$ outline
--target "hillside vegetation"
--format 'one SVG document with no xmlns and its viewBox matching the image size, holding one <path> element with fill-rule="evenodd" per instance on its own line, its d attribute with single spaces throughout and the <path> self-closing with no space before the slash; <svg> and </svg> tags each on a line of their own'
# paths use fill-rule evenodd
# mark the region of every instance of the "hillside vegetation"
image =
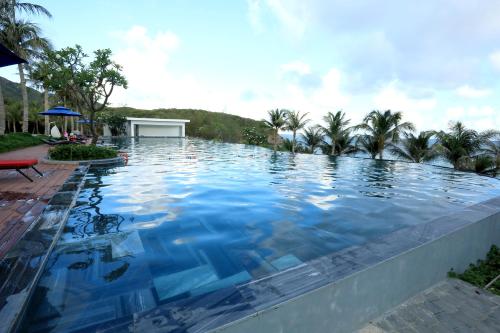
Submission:
<svg viewBox="0 0 500 333">
<path fill-rule="evenodd" d="M 254 128 L 257 133 L 267 136 L 268 130 L 263 121 L 259 121 L 219 112 L 212 112 L 204 110 L 186 109 L 166 109 L 144 110 L 124 107 L 118 108 L 108 108 L 108 111 L 119 113 L 128 117 L 153 118 L 187 119 L 191 121 L 186 126 L 186 135 L 201 138 L 226 142 L 241 143 L 247 143 L 243 133 L 245 129 Z"/>
<path fill-rule="evenodd" d="M 186 135 L 201 138 L 226 142 L 239 143 L 248 143 L 248 139 L 244 134 L 250 132 L 255 135 L 267 138 L 268 130 L 263 122 L 224 113 L 192 109 L 164 109 L 146 110 L 127 107 L 119 107 L 117 108 L 106 108 L 107 112 L 119 113 L 129 117 L 148 118 L 163 118 L 186 119 L 191 121 L 186 127 Z M 14 132 L 14 125 L 19 132 L 21 125 L 21 96 L 19 84 L 0 77 L 0 82 L 4 96 L 7 114 L 7 132 Z M 38 91 L 28 87 L 28 96 L 30 103 L 30 132 L 43 132 L 43 117 L 36 115 L 43 110 L 43 95 Z M 37 120 L 36 129 L 33 124 Z"/>
</svg>

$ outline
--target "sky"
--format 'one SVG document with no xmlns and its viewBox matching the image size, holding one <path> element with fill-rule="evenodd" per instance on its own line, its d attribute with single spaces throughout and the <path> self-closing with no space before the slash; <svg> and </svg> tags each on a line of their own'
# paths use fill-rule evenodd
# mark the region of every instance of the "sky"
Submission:
<svg viewBox="0 0 500 333">
<path fill-rule="evenodd" d="M 419 130 L 446 129 L 452 121 L 462 120 L 467 126 L 477 130 L 500 129 L 500 1 L 492 0 L 473 1 L 467 0 L 362 0 L 358 1 L 338 0 L 233 0 L 229 1 L 147 0 L 136 1 L 110 0 L 61 1 L 57 0 L 33 1 L 47 8 L 53 15 L 52 19 L 32 17 L 57 49 L 78 44 L 88 53 L 100 48 L 110 48 L 129 82 L 128 90 L 117 90 L 111 98 L 112 105 L 151 109 L 158 108 L 197 108 L 233 114 L 256 119 L 265 119 L 267 110 L 279 108 L 308 112 L 313 124 L 321 124 L 325 112 L 343 110 L 355 125 L 373 109 L 402 111 L 405 119 L 413 122 Z M 14 67 L 0 69 L 0 75 L 19 81 Z"/>
</svg>

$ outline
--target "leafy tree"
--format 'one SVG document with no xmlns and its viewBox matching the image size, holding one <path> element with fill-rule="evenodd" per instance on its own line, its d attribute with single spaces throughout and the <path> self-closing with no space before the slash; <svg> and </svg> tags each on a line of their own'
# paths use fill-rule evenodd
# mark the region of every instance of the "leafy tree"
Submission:
<svg viewBox="0 0 500 333">
<path fill-rule="evenodd" d="M 321 128 L 312 126 L 304 130 L 304 134 L 302 135 L 304 143 L 311 153 L 314 153 L 317 147 L 319 146 L 323 139 L 323 133 Z"/>
<path fill-rule="evenodd" d="M 323 117 L 323 119 L 326 123 L 326 126 L 321 126 L 322 132 L 323 130 L 324 135 L 330 139 L 330 145 L 331 149 L 330 154 L 335 155 L 338 150 L 336 145 L 338 140 L 343 136 L 345 136 L 345 133 L 342 133 L 346 130 L 346 126 L 349 124 L 350 120 L 345 118 L 345 113 L 341 111 L 337 111 L 336 113 L 328 112 L 326 116 Z"/>
<path fill-rule="evenodd" d="M 275 109 L 277 110 L 272 110 L 268 111 L 269 119 L 270 120 L 264 120 L 265 124 L 270 128 L 273 130 L 273 148 L 275 152 L 277 150 L 278 140 L 278 136 L 279 130 L 283 130 L 285 128 L 286 124 L 286 115 L 288 111 L 287 110 L 279 109 Z"/>
<path fill-rule="evenodd" d="M 114 62 L 111 58 L 112 53 L 110 49 L 95 50 L 94 55 L 94 59 L 88 63 L 83 60 L 88 57 L 83 51 L 80 45 L 73 47 L 68 47 L 55 52 L 54 60 L 57 66 L 55 72 L 55 82 L 65 82 L 69 90 L 82 102 L 84 107 L 88 110 L 90 116 L 92 139 L 92 143 L 96 144 L 98 136 L 96 130 L 95 122 L 97 113 L 101 111 L 108 105 L 108 101 L 113 92 L 116 87 L 120 87 L 127 88 L 127 81 L 121 72 L 122 70 L 121 66 Z"/>
<path fill-rule="evenodd" d="M 28 14 L 39 14 L 51 17 L 50 13 L 43 7 L 39 5 L 28 3 L 21 3 L 14 0 L 2 0 L 0 3 L 0 40 L 5 46 L 24 59 L 29 60 L 37 58 L 41 50 L 48 47 L 50 44 L 47 39 L 41 37 L 41 31 L 37 25 L 26 20 L 16 18 L 16 12 L 24 12 Z M 22 97 L 23 103 L 23 124 L 22 128 L 23 132 L 28 132 L 28 123 L 29 111 L 28 96 L 24 71 L 24 64 L 18 64 Z M 0 133 L 3 126 L 4 125 L 0 125 Z M 0 98 L 0 103 L 3 103 L 2 98 Z M 0 115 L 0 123 L 2 117 Z"/>
<path fill-rule="evenodd" d="M 105 112 L 100 117 L 103 123 L 109 126 L 112 136 L 118 136 L 124 133 L 125 133 L 126 124 L 127 120 L 126 116 L 125 116 L 121 114 L 109 112 Z"/>
<path fill-rule="evenodd" d="M 374 110 L 365 117 L 362 124 L 355 127 L 358 129 L 365 130 L 366 134 L 361 139 L 360 144 L 365 150 L 369 147 L 370 154 L 374 159 L 378 154 L 380 159 L 383 159 L 383 152 L 387 144 L 392 143 L 397 143 L 400 135 L 404 130 L 414 130 L 414 125 L 410 122 L 401 122 L 402 118 L 402 112 L 394 112 L 387 110 L 383 112 L 376 110 Z M 374 156 L 372 149 L 376 149 L 376 152 Z"/>
<path fill-rule="evenodd" d="M 391 153 L 405 160 L 418 163 L 429 161 L 433 160 L 439 156 L 435 146 L 431 144 L 430 139 L 435 135 L 435 131 L 423 131 L 425 132 L 420 132 L 418 137 L 411 133 L 404 133 L 405 139 L 401 140 L 401 145 L 390 144 L 390 149 Z"/>
<path fill-rule="evenodd" d="M 266 143 L 266 137 L 265 135 L 260 133 L 255 127 L 247 127 L 243 129 L 243 136 L 246 142 L 247 143 L 251 145 L 262 145 Z"/>
<path fill-rule="evenodd" d="M 304 118 L 309 114 L 305 113 L 301 115 L 299 111 L 287 111 L 286 114 L 286 129 L 292 131 L 291 150 L 292 153 L 295 153 L 295 149 L 297 144 L 296 137 L 297 131 L 305 127 L 305 126 L 309 120 Z"/>
<path fill-rule="evenodd" d="M 465 168 L 460 164 L 467 159 L 473 157 L 474 154 L 481 152 L 481 149 L 490 142 L 489 140 L 499 133 L 498 132 L 492 131 L 488 131 L 480 133 L 472 129 L 468 129 L 460 122 L 455 122 L 450 127 L 450 131 L 448 132 L 440 131 L 437 135 L 439 145 L 438 148 L 442 156 L 452 164 L 455 169 L 461 169 Z"/>
</svg>

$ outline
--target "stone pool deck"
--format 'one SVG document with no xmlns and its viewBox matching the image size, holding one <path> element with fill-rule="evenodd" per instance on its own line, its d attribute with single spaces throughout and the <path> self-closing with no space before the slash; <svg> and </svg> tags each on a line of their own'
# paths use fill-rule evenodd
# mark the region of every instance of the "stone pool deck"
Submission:
<svg viewBox="0 0 500 333">
<path fill-rule="evenodd" d="M 35 181 L 30 182 L 21 175 L 16 170 L 0 170 L 0 260 L 9 251 L 43 211 L 51 197 L 56 193 L 66 179 L 70 176 L 77 166 L 64 164 L 49 164 L 39 163 L 36 168 L 43 173 L 45 177 L 41 177 L 31 170 L 27 170 L 28 175 Z M 41 161 L 47 154 L 49 148 L 48 144 L 36 146 L 0 154 L 0 160 L 27 159 L 35 158 Z"/>
<path fill-rule="evenodd" d="M 460 280 L 452 279 L 447 279 L 422 292 L 372 322 L 357 333 L 385 333 L 408 332 L 500 332 L 500 297 L 482 289 L 476 287 Z"/>
</svg>

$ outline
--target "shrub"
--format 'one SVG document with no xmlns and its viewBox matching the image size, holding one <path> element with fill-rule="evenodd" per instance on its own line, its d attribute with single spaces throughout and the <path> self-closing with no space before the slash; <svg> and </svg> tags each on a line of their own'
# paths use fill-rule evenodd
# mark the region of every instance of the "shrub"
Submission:
<svg viewBox="0 0 500 333">
<path fill-rule="evenodd" d="M 44 143 L 40 140 L 46 136 L 35 136 L 31 134 L 27 133 L 9 133 L 11 134 L 0 135 L 0 152 L 6 152 L 21 148 L 33 146 L 38 145 Z"/>
<path fill-rule="evenodd" d="M 260 132 L 254 127 L 248 127 L 243 129 L 243 136 L 246 142 L 247 143 L 253 145 L 262 145 L 266 143 L 266 136 Z"/>
<path fill-rule="evenodd" d="M 101 115 L 101 119 L 104 124 L 108 125 L 111 132 L 112 136 L 117 136 L 121 135 L 125 133 L 127 119 L 124 115 L 117 113 L 113 113 L 108 111 Z"/>
<path fill-rule="evenodd" d="M 84 145 L 68 144 L 54 147 L 49 150 L 49 157 L 54 160 L 74 161 L 83 160 L 104 159 L 117 157 L 117 151 L 113 149 L 105 147 L 99 147 L 92 145 Z"/>
<path fill-rule="evenodd" d="M 500 274 L 500 251 L 498 247 L 493 244 L 487 255 L 486 260 L 478 260 L 476 264 L 471 264 L 467 270 L 461 274 L 452 270 L 448 273 L 448 277 L 457 278 L 477 286 L 483 288 L 491 281 Z M 500 296 L 500 279 L 499 279 L 489 287 L 490 291 Z"/>
</svg>

